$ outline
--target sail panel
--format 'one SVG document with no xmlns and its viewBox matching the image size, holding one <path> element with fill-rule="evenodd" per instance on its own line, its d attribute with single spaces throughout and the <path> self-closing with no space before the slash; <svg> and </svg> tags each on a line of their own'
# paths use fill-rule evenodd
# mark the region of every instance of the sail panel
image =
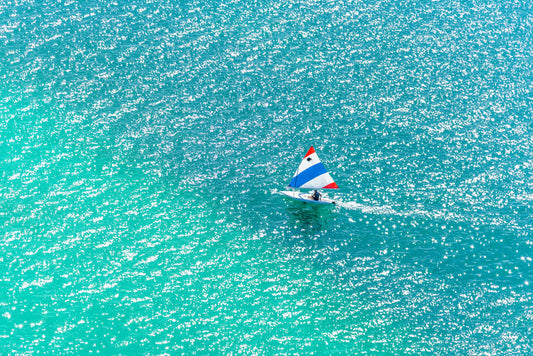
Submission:
<svg viewBox="0 0 533 356">
<path fill-rule="evenodd" d="M 305 158 L 306 158 L 310 155 L 316 152 L 313 146 L 312 145 L 304 157 Z"/>
<path fill-rule="evenodd" d="M 316 189 L 330 189 L 325 187 L 332 185 L 330 184 L 334 184 L 334 182 L 332 178 L 329 173 L 325 172 L 325 173 L 301 185 L 300 184 L 300 188 Z"/>
<path fill-rule="evenodd" d="M 290 187 L 314 189 L 338 189 L 338 187 L 318 157 L 313 146 L 311 146 L 298 168 L 289 185 Z"/>
<path fill-rule="evenodd" d="M 295 174 L 295 176 L 303 172 L 309 168 L 317 164 L 321 163 L 321 162 L 316 153 L 313 153 L 309 155 L 306 155 L 300 164 Z"/>
<path fill-rule="evenodd" d="M 289 185 L 293 187 L 300 187 L 305 184 L 314 179 L 326 173 L 327 175 L 327 171 L 323 164 L 319 161 L 317 163 L 294 176 Z"/>
<path fill-rule="evenodd" d="M 339 189 L 338 185 L 333 181 L 331 181 L 333 182 L 323 187 L 323 189 Z"/>
</svg>

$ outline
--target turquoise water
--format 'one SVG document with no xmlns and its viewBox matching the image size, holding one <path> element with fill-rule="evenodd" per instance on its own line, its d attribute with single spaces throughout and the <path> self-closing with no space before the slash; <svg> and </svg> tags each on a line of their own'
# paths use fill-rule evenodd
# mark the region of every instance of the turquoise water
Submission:
<svg viewBox="0 0 533 356">
<path fill-rule="evenodd" d="M 527 1 L 341 1 L 125 2 L 19 1 L 1 0 L 0 7 L 0 353 L 105 354 L 533 354 L 533 216 L 533 101 L 533 8 Z M 342 190 L 327 194 L 340 202 L 334 209 L 316 209 L 285 201 L 280 195 L 311 144 Z"/>
</svg>

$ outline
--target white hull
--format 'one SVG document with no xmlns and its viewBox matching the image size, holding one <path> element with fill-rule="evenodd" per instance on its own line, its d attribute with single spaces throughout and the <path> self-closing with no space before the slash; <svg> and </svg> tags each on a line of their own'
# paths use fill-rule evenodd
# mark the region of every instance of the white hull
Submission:
<svg viewBox="0 0 533 356">
<path fill-rule="evenodd" d="M 313 199 L 310 193 L 304 193 L 296 191 L 283 191 L 280 193 L 291 199 L 307 203 L 323 205 L 328 205 L 334 204 L 336 203 L 332 200 L 327 198 L 322 198 L 318 201 Z"/>
</svg>

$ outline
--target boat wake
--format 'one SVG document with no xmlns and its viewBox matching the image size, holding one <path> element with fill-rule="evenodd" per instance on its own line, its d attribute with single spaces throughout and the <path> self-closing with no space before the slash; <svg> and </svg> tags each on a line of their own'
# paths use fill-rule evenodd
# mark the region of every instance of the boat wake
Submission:
<svg viewBox="0 0 533 356">
<path fill-rule="evenodd" d="M 343 202 L 337 200 L 336 203 L 339 206 L 347 209 L 360 211 L 364 213 L 367 213 L 383 215 L 401 215 L 397 211 L 387 206 L 370 206 L 354 202 Z"/>
<path fill-rule="evenodd" d="M 398 211 L 388 206 L 371 206 L 353 202 L 344 202 L 337 200 L 337 205 L 343 208 L 359 211 L 364 213 L 380 215 L 389 215 L 405 217 L 423 218 L 458 222 L 468 220 L 463 216 L 454 212 L 438 211 L 434 211 L 432 212 L 418 209 L 403 211 Z"/>
</svg>

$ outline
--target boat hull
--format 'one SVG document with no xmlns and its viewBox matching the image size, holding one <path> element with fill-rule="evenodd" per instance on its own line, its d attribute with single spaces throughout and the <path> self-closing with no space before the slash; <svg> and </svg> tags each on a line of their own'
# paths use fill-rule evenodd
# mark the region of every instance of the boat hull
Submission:
<svg viewBox="0 0 533 356">
<path fill-rule="evenodd" d="M 281 194 L 293 200 L 311 204 L 326 205 L 331 205 L 336 203 L 332 200 L 327 198 L 322 198 L 318 201 L 313 199 L 309 193 L 305 193 L 294 191 L 282 191 Z"/>
</svg>

